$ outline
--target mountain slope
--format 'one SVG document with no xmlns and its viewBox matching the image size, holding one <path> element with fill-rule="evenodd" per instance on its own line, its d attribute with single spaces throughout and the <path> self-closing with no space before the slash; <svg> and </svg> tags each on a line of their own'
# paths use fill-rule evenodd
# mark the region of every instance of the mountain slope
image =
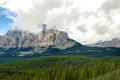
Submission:
<svg viewBox="0 0 120 80">
<path fill-rule="evenodd" d="M 9 31 L 5 36 L 1 36 L 0 39 L 0 55 L 1 57 L 16 56 L 43 56 L 60 55 L 80 55 L 96 57 L 114 56 L 120 56 L 120 48 L 108 47 L 88 47 L 80 44 L 73 40 L 68 37 L 67 33 L 61 31 L 53 30 L 48 30 L 45 35 L 41 33 L 35 34 L 28 32 L 19 31 L 13 30 L 14 31 Z"/>
<path fill-rule="evenodd" d="M 99 57 L 114 56 L 120 56 L 120 48 L 111 48 L 113 47 L 109 48 L 105 48 L 95 47 L 90 47 L 84 46 L 78 43 L 77 43 L 72 47 L 70 47 L 66 49 L 58 49 L 60 48 L 52 47 L 50 46 L 45 49 L 44 48 L 43 46 L 43 51 L 41 53 L 37 52 L 34 52 L 35 48 L 34 47 L 22 48 L 10 48 L 8 49 L 4 48 L 0 48 L 1 56 L 2 57 L 17 56 L 32 56 L 30 57 L 34 56 L 33 57 L 37 56 L 35 57 L 40 56 L 46 56 L 61 55 L 80 55 L 84 56 Z"/>
<path fill-rule="evenodd" d="M 11 56 L 18 56 L 33 55 L 35 53 L 41 53 L 45 50 L 50 46 L 53 47 L 53 46 L 60 49 L 65 49 L 69 47 L 74 46 L 77 42 L 73 40 L 68 37 L 67 33 L 66 33 L 62 31 L 55 30 L 49 29 L 51 30 L 47 30 L 47 32 L 45 34 L 41 33 L 36 34 L 24 31 L 14 30 L 12 30 L 8 31 L 6 35 L 2 36 L 0 36 L 0 55 Z"/>
<path fill-rule="evenodd" d="M 106 41 L 100 42 L 93 44 L 89 44 L 86 46 L 99 47 L 116 47 L 120 48 L 120 39 L 116 38 L 113 39 L 109 41 Z"/>
<path fill-rule="evenodd" d="M 111 47 L 107 48 L 95 47 L 89 47 L 81 45 L 78 43 L 75 44 L 75 45 L 69 48 L 63 50 L 59 50 L 55 48 L 56 49 L 52 48 L 48 48 L 44 53 L 43 51 L 43 55 L 46 55 L 44 54 L 49 55 L 81 55 L 85 56 L 98 57 L 113 56 L 120 56 L 120 48 L 111 48 L 113 47 L 109 48 Z"/>
<path fill-rule="evenodd" d="M 76 42 L 68 37 L 67 33 L 61 31 L 55 30 L 51 30 L 53 29 L 49 30 L 45 33 L 46 34 L 40 33 L 36 34 L 24 31 L 14 30 L 12 30 L 8 31 L 6 35 L 2 36 L 0 36 L 0 47 L 3 48 L 13 48 L 20 47 L 18 48 L 25 47 L 35 47 L 42 46 L 57 45 L 61 45 L 65 44 L 63 45 L 70 43 L 76 43 Z"/>
</svg>

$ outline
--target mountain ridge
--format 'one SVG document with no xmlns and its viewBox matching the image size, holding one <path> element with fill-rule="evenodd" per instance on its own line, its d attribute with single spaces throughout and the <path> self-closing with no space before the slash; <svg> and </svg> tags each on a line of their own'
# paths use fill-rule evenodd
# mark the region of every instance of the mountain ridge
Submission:
<svg viewBox="0 0 120 80">
<path fill-rule="evenodd" d="M 41 33 L 40 33 L 37 35 L 29 32 L 13 31 L 9 31 L 5 36 L 1 36 L 0 39 L 0 46 L 3 45 L 3 47 L 0 47 L 0 57 L 18 56 L 22 57 L 23 56 L 32 56 L 30 57 L 39 56 L 45 56 L 62 55 L 78 55 L 85 56 L 96 57 L 113 56 L 120 56 L 120 48 L 104 47 L 89 47 L 81 44 L 73 40 L 68 37 L 67 33 L 63 32 L 64 31 L 52 30 L 47 30 L 45 34 Z M 2 42 L 3 40 L 3 44 Z M 13 42 L 10 42 L 11 41 Z"/>
<path fill-rule="evenodd" d="M 31 47 L 44 46 L 57 45 L 66 44 L 70 42 L 71 43 L 75 43 L 77 42 L 73 40 L 68 37 L 67 33 L 63 32 L 64 31 L 52 30 L 53 29 L 49 30 L 44 34 L 42 33 L 35 34 L 30 32 L 17 30 L 11 30 L 6 33 L 6 35 L 0 36 L 0 47 L 3 48 L 9 48 L 24 47 Z"/>
<path fill-rule="evenodd" d="M 42 33 L 42 32 L 37 33 L 37 34 L 25 31 L 17 30 L 12 30 L 8 31 L 5 35 L 1 36 L 0 37 L 0 55 L 14 56 L 18 56 L 33 55 L 36 53 L 42 54 L 40 53 L 44 52 L 48 47 L 52 46 L 50 47 L 54 47 L 60 49 L 66 49 L 66 48 L 74 46 L 77 42 L 76 41 L 69 38 L 67 33 L 65 32 L 52 29 L 48 30 L 47 29 L 46 33 Z"/>
<path fill-rule="evenodd" d="M 86 46 L 97 47 L 116 47 L 120 48 L 120 38 L 113 38 L 112 40 L 106 41 L 101 41 L 93 44 L 89 44 Z"/>
</svg>

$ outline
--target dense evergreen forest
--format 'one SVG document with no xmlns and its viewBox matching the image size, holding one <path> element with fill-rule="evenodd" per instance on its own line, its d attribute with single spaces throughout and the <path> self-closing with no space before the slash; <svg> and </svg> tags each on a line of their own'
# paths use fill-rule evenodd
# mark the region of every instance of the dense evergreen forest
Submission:
<svg viewBox="0 0 120 80">
<path fill-rule="evenodd" d="M 20 62 L 16 62 L 6 63 L 0 64 L 0 80 L 120 80 L 120 57 L 114 57 L 96 58 L 87 57 L 77 56 L 43 56 L 45 57 L 31 58 L 33 59 L 24 60 Z"/>
</svg>

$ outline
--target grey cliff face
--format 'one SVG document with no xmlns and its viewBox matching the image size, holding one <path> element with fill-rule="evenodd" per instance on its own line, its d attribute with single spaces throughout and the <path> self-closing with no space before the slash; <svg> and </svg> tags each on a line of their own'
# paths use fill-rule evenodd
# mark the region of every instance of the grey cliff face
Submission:
<svg viewBox="0 0 120 80">
<path fill-rule="evenodd" d="M 69 43 L 69 42 L 73 43 L 71 42 L 75 43 L 75 41 L 70 39 L 69 38 L 67 34 L 67 33 L 61 31 L 55 30 L 51 30 L 53 29 L 49 30 L 45 33 L 46 34 L 40 33 L 36 34 L 24 31 L 14 30 L 12 30 L 8 31 L 6 35 L 2 36 L 0 36 L 0 47 L 5 48 L 9 48 L 24 47 L 31 47 L 44 46 L 55 45 L 59 45 L 64 44 L 62 45 Z"/>
</svg>

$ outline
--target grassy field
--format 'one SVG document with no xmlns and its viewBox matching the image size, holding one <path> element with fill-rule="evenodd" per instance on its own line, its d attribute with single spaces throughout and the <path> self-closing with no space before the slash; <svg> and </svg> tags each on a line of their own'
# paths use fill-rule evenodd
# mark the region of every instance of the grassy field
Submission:
<svg viewBox="0 0 120 80">
<path fill-rule="evenodd" d="M 20 62 L 8 63 L 0 64 L 0 80 L 120 80 L 120 57 L 115 57 L 97 58 L 86 57 L 78 56 L 44 56 L 45 57 L 40 57 L 27 60 L 22 61 Z"/>
</svg>

